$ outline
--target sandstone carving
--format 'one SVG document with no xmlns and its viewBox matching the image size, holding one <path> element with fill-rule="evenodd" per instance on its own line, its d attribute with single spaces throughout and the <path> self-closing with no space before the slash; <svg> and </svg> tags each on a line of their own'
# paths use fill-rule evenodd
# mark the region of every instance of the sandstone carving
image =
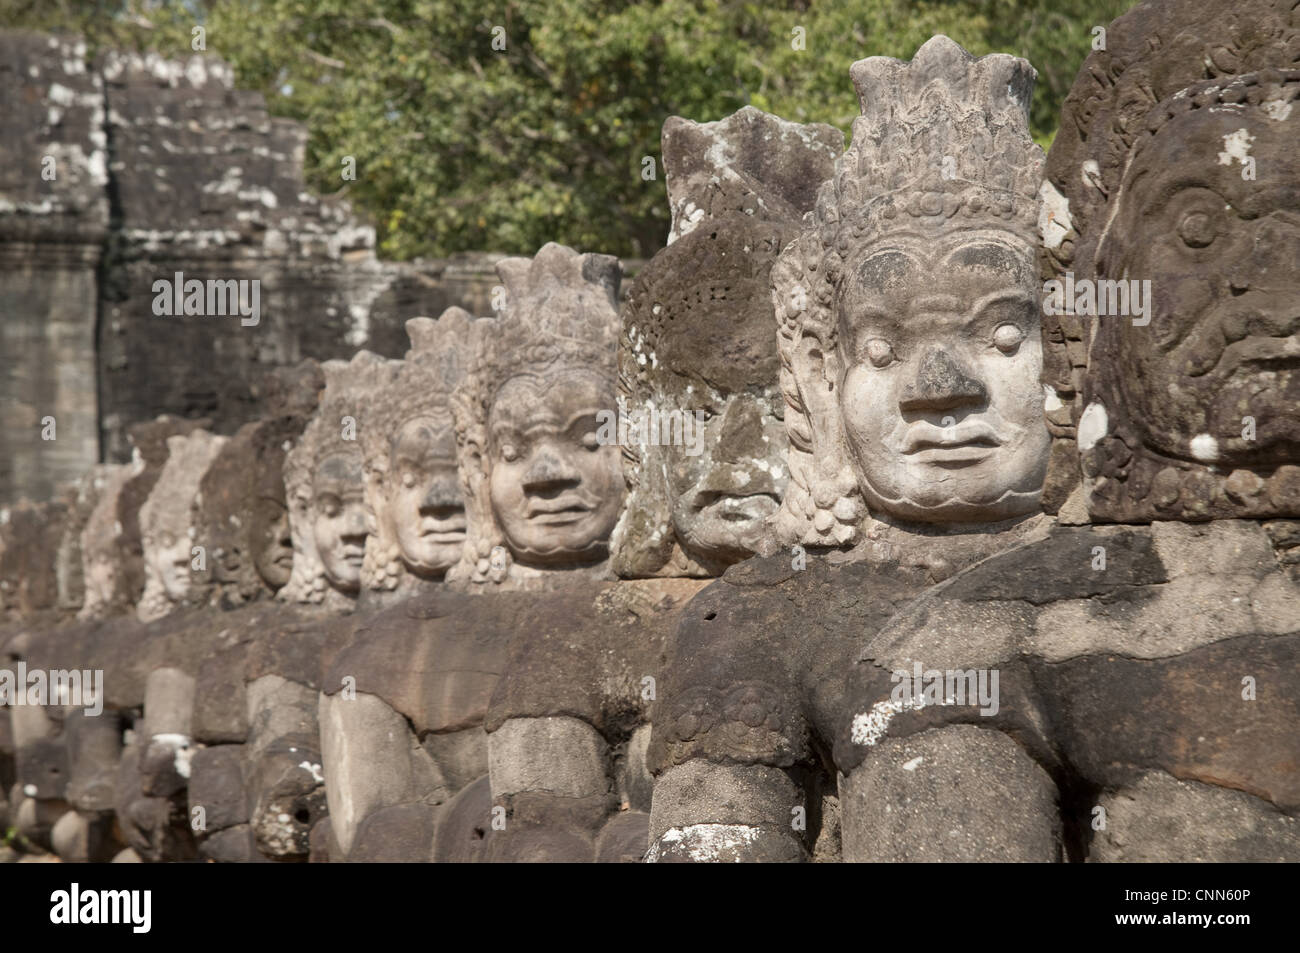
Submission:
<svg viewBox="0 0 1300 953">
<path fill-rule="evenodd" d="M 324 379 L 316 361 L 306 361 L 294 368 L 281 369 L 267 376 L 260 395 L 267 406 L 267 416 L 243 426 L 224 445 L 202 479 L 195 509 L 197 540 L 207 548 L 209 575 L 217 602 L 224 607 L 237 606 L 284 587 L 292 574 L 293 550 L 284 485 L 283 461 L 315 410 Z"/>
<path fill-rule="evenodd" d="M 143 592 L 146 581 L 138 511 L 151 492 L 167 459 L 167 439 L 174 435 L 182 435 L 208 424 L 206 420 L 185 420 L 164 414 L 155 420 L 135 425 L 130 429 L 135 455 L 132 463 L 114 471 L 109 475 L 98 502 L 89 517 L 82 535 L 82 554 L 86 592 L 84 604 L 79 615 L 87 620 L 124 612 L 134 606 Z"/>
<path fill-rule="evenodd" d="M 809 228 L 783 251 L 772 273 L 790 448 L 790 482 L 775 526 L 782 540 L 800 546 L 854 546 L 845 557 L 815 557 L 802 549 L 748 561 L 705 590 L 682 613 L 652 737 L 650 760 L 658 770 L 651 820 L 651 860 L 835 858 L 840 848 L 831 835 L 838 811 L 835 778 L 816 757 L 838 730 L 855 643 L 882 625 L 900 603 L 961 568 L 1043 531 L 1036 501 L 1047 460 L 1049 437 L 1042 417 L 1036 236 L 1041 153 L 1028 137 L 1027 112 L 1034 72 L 1025 61 L 999 54 L 975 59 L 942 35 L 925 44 L 909 64 L 878 56 L 855 63 L 850 72 L 863 107 L 850 146 L 821 190 Z M 794 805 L 806 812 L 803 828 L 789 823 Z"/>
<path fill-rule="evenodd" d="M 1047 538 L 1012 549 L 956 576 L 901 609 L 863 648 L 835 741 L 847 860 L 1113 860 L 1293 861 L 1300 856 L 1299 791 L 1291 764 L 1298 752 L 1294 729 L 1300 714 L 1287 686 L 1300 664 L 1300 588 L 1279 562 L 1263 525 L 1247 519 L 1198 524 L 1163 522 L 1142 526 L 1057 527 Z M 937 695 L 897 705 L 898 672 L 911 679 L 918 669 L 941 676 Z M 974 691 L 997 672 L 996 692 L 981 704 Z M 935 834 L 956 824 L 966 833 L 960 840 Z M 900 818 L 883 811 L 885 805 L 910 805 Z M 1096 824 L 1098 806 L 1107 812 L 1104 829 Z M 1108 796 L 1087 799 L 1079 793 L 1105 790 Z"/>
<path fill-rule="evenodd" d="M 619 440 L 623 447 L 629 494 L 615 537 L 614 570 L 622 577 L 665 575 L 709 576 L 753 553 L 781 499 L 787 479 L 784 403 L 778 389 L 779 362 L 772 327 L 770 268 L 815 200 L 817 184 L 827 179 L 843 146 L 843 134 L 827 125 L 797 125 L 748 107 L 719 122 L 700 124 L 673 117 L 663 125 L 663 156 L 674 219 L 668 245 L 639 273 L 623 312 L 620 368 Z"/>
<path fill-rule="evenodd" d="M 853 143 L 819 196 L 812 228 L 784 252 L 772 271 L 790 438 L 791 481 L 777 525 L 787 541 L 837 545 L 860 540 L 865 507 L 875 518 L 924 523 L 987 523 L 1035 512 L 1048 453 L 1040 386 L 1039 299 L 1034 262 L 1042 154 L 1029 138 L 1024 119 L 1034 74 L 1029 64 L 997 53 L 974 62 L 945 37 L 924 45 L 910 65 L 878 56 L 858 62 L 851 71 L 863 111 L 854 124 Z M 934 329 L 948 330 L 937 343 Z"/>
<path fill-rule="evenodd" d="M 748 107 L 718 123 L 699 124 L 672 118 L 664 126 L 664 159 L 675 220 L 669 243 L 639 275 L 622 316 L 619 418 L 605 423 L 604 439 L 622 445 L 629 495 L 614 535 L 613 566 L 620 576 L 710 576 L 754 551 L 785 485 L 785 442 L 769 281 L 770 265 L 813 202 L 817 183 L 827 177 L 844 140 L 838 131 L 825 126 L 798 126 Z M 535 624 L 518 636 L 485 720 L 491 800 L 504 811 L 505 826 L 473 856 L 488 861 L 639 861 L 648 845 L 651 780 L 645 759 L 665 643 L 701 580 L 636 581 L 534 597 Z M 455 839 L 454 808 L 438 835 L 444 844 Z"/>
<path fill-rule="evenodd" d="M 206 557 L 201 548 L 195 553 L 197 536 L 192 515 L 198 496 L 200 483 L 212 461 L 228 439 L 197 429 L 190 434 L 168 438 L 168 458 L 150 495 L 140 509 L 140 524 L 145 572 L 145 587 L 137 607 L 137 614 L 141 621 L 148 622 L 161 617 L 178 605 L 203 602 L 206 597 L 205 587 L 192 578 L 197 558 L 206 573 Z"/>
<path fill-rule="evenodd" d="M 0 384 L 24 429 L 0 469 L 0 491 L 37 485 L 44 496 L 0 508 L 0 861 L 129 862 L 1300 861 L 1300 437 L 1297 161 L 1300 31 L 1291 0 L 1245 0 L 1228 10 L 1185 0 L 1146 0 L 1110 25 L 1076 80 L 1047 166 L 1027 131 L 1033 68 L 1011 55 L 976 57 L 938 35 L 906 62 L 874 56 L 850 67 L 861 110 L 847 151 L 839 132 L 744 109 L 716 123 L 669 119 L 662 139 L 672 223 L 667 245 L 638 275 L 619 318 L 620 262 L 556 245 L 499 263 L 493 318 L 418 306 L 380 269 L 338 208 L 297 195 L 296 127 L 266 122 L 259 101 L 232 100 L 225 67 L 109 54 L 87 73 L 77 44 L 0 32 L 0 73 L 68 83 L 62 127 L 0 82 L 0 128 L 26 143 L 39 128 L 70 174 L 41 193 L 0 178 L 0 254 L 34 259 L 0 285 L 51 319 L 37 357 L 87 329 L 63 304 L 102 297 L 100 354 L 73 348 Z M 286 324 L 209 342 L 232 366 L 206 368 L 182 394 L 179 362 L 153 380 L 131 378 L 139 360 L 204 330 L 160 324 L 155 339 L 130 314 L 158 259 L 270 267 L 268 301 L 321 301 Z M 355 345 L 393 338 L 383 314 L 442 313 L 407 321 L 407 355 L 303 363 L 253 386 L 251 369 L 331 340 L 345 304 Z M 44 485 L 83 458 L 123 459 L 124 409 L 159 401 L 233 425 L 242 394 L 266 416 L 220 437 L 207 421 L 165 417 L 131 426 L 131 462 L 94 466 L 76 484 Z M 180 147 L 154 105 L 246 119 L 221 145 L 257 160 L 235 173 L 202 135 Z M 173 222 L 141 156 L 160 155 L 158 169 L 218 168 L 175 187 L 207 199 Z M 266 198 L 225 243 L 205 244 L 210 213 L 249 189 Z M 52 403 L 68 446 L 32 467 L 31 411 Z M 7 704 L 18 669 L 48 673 L 48 703 Z M 72 143 L 116 130 L 107 182 Z M 68 399 L 94 385 L 114 410 L 69 412 Z M 325 256 L 319 296 L 293 290 L 298 279 Z M 108 375 L 93 385 L 64 376 L 97 362 Z"/>
<path fill-rule="evenodd" d="M 358 422 L 364 408 L 379 397 L 395 378 L 399 364 L 362 350 L 350 362 L 328 361 L 320 365 L 326 381 L 316 413 L 285 460 L 284 476 L 294 554 L 291 579 L 277 595 L 286 601 L 318 605 L 341 611 L 350 608 L 361 586 L 362 569 L 370 523 L 365 505 L 362 454 L 357 438 Z"/>
<path fill-rule="evenodd" d="M 1237 5 L 1229 12 L 1173 1 L 1142 4 L 1115 22 L 1108 48 L 1089 57 L 1068 99 L 1047 172 L 1057 213 L 1045 229 L 1048 277 L 1150 283 L 1152 306 L 1142 318 L 1089 314 L 1087 307 L 1051 319 L 1047 376 L 1066 402 L 1058 429 L 1063 448 L 1051 482 L 1061 485 L 1056 502 L 1082 477 L 1084 501 L 1093 520 L 1114 521 L 1278 516 L 1294 512 L 1300 497 L 1300 442 L 1294 408 L 1300 388 L 1297 376 L 1296 265 L 1282 250 L 1294 239 L 1295 202 L 1282 186 L 1300 175 L 1290 133 L 1298 82 L 1291 70 L 1298 31 L 1281 5 L 1268 2 Z M 1153 33 L 1165 42 L 1152 48 Z"/>
<path fill-rule="evenodd" d="M 468 525 L 457 465 L 456 438 L 450 398 L 469 370 L 475 343 L 484 332 L 467 312 L 453 307 L 436 320 L 415 317 L 405 325 L 412 345 L 391 383 L 364 409 L 359 439 L 364 456 L 367 501 L 375 520 L 375 530 L 367 544 L 364 584 L 370 589 L 384 591 L 409 589 L 413 579 L 440 579 L 463 558 Z"/>
<path fill-rule="evenodd" d="M 69 489 L 65 486 L 57 498 L 44 502 L 21 501 L 14 506 L 0 510 L 0 617 L 28 618 L 57 609 L 60 601 L 60 589 L 57 568 L 60 547 L 73 501 Z"/>
<path fill-rule="evenodd" d="M 617 259 L 602 255 L 585 255 L 550 242 L 533 259 L 509 258 L 497 264 L 507 300 L 492 333 L 484 335 L 473 368 L 456 396 L 457 432 L 461 472 L 470 519 L 466 556 L 452 578 L 529 587 L 543 585 L 558 571 L 581 569 L 600 575 L 606 571 L 610 533 L 617 518 L 623 491 L 618 448 L 598 441 L 598 413 L 616 408 L 617 307 L 621 270 Z"/>
<path fill-rule="evenodd" d="M 1300 172 L 1276 132 L 1296 95 L 1294 73 L 1267 67 L 1292 63 L 1300 34 L 1264 2 L 1235 8 L 1231 16 L 1185 3 L 1150 1 L 1110 25 L 1108 49 L 1089 57 L 1067 102 L 1060 153 L 1053 149 L 1045 232 L 1047 275 L 1079 281 L 1149 280 L 1154 298 L 1148 315 L 1067 313 L 1045 329 L 1054 354 L 1046 376 L 1063 400 L 1054 419 L 1057 500 L 1082 475 L 1081 487 L 1061 506 L 1061 522 L 1128 525 L 1063 526 L 955 576 L 898 613 L 863 649 L 836 744 L 846 859 L 1295 861 L 1300 854 L 1295 772 L 1297 711 L 1289 685 L 1300 665 L 1300 594 L 1293 557 L 1294 523 L 1259 518 L 1296 515 L 1299 502 L 1290 488 L 1298 398 L 1293 381 L 1296 270 L 1273 256 L 1294 221 L 1293 187 Z M 891 693 L 891 672 L 999 674 L 996 703 L 981 710 L 946 688 L 932 698 L 900 705 Z M 1253 408 L 1259 413 L 1252 442 L 1226 432 Z M 1257 157 L 1257 179 L 1241 175 L 1248 157 Z M 903 803 L 909 810 L 891 818 L 881 805 Z M 957 817 L 965 837 L 942 838 Z"/>
</svg>

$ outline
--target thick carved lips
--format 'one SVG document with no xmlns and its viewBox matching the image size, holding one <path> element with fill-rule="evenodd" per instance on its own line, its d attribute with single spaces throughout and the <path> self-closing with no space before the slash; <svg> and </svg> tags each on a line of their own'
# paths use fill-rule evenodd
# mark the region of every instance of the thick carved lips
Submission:
<svg viewBox="0 0 1300 953">
<path fill-rule="evenodd" d="M 939 427 L 927 421 L 917 421 L 909 429 L 904 442 L 903 454 L 909 458 L 910 462 L 943 466 L 966 465 L 978 462 L 986 458 L 1002 445 L 1003 440 L 991 426 L 978 421 L 965 421 L 950 427 Z"/>
<path fill-rule="evenodd" d="M 1229 346 L 1225 350 L 1220 363 L 1220 373 L 1225 374 L 1241 368 L 1248 368 L 1253 372 L 1261 370 L 1281 370 L 1300 366 L 1300 338 L 1293 334 L 1288 337 L 1253 337 Z"/>
<path fill-rule="evenodd" d="M 568 493 L 552 499 L 537 500 L 530 503 L 527 514 L 529 521 L 545 525 L 561 525 L 579 520 L 595 508 L 593 504 L 576 494 Z"/>
<path fill-rule="evenodd" d="M 423 541 L 438 544 L 462 543 L 465 539 L 467 523 L 464 515 L 460 514 L 442 520 L 426 519 L 422 522 L 420 537 Z"/>
<path fill-rule="evenodd" d="M 733 495 L 719 495 L 711 502 L 699 510 L 702 518 L 732 524 L 746 524 L 765 519 L 776 510 L 778 503 L 770 494 L 754 494 L 745 496 Z"/>
</svg>

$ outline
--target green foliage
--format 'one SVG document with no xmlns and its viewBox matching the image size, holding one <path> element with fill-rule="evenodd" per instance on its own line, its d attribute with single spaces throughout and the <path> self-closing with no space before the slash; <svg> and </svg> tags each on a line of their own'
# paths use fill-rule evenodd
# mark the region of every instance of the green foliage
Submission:
<svg viewBox="0 0 1300 953">
<path fill-rule="evenodd" d="M 312 130 L 307 162 L 309 182 L 323 193 L 341 192 L 376 221 L 383 253 L 396 259 L 483 248 L 527 255 L 549 240 L 627 256 L 649 256 L 662 244 L 668 225 L 662 165 L 658 164 L 660 127 L 669 115 L 714 121 L 749 103 L 792 120 L 829 122 L 847 131 L 858 109 L 848 75 L 848 64 L 869 54 L 909 58 L 930 35 L 945 33 L 977 55 L 1000 50 L 1027 57 L 1041 73 L 1031 116 L 1034 138 L 1046 147 L 1054 133 L 1059 106 L 1092 42 L 1091 27 L 1106 24 L 1128 6 L 1126 0 L 819 0 L 761 3 L 722 0 L 192 0 L 182 3 L 0 0 L 0 24 L 13 7 L 59 15 L 60 22 L 119 45 L 151 45 L 167 56 L 189 53 L 189 25 L 205 23 L 208 49 L 232 62 L 241 84 L 264 92 L 273 112 L 304 120 Z M 644 181 L 641 173 L 643 156 L 656 158 L 656 180 Z M 356 157 L 356 181 L 342 178 L 346 156 Z M 492 48 L 495 27 L 504 27 L 505 51 Z M 795 28 L 802 28 L 804 49 L 795 49 Z"/>
<path fill-rule="evenodd" d="M 158 0 L 0 0 L 0 28 L 23 28 L 57 33 L 80 34 L 85 37 L 90 57 L 105 49 L 158 50 L 172 56 L 189 51 L 192 27 L 202 22 L 202 13 L 207 5 L 205 0 L 190 2 L 162 2 Z"/>
</svg>

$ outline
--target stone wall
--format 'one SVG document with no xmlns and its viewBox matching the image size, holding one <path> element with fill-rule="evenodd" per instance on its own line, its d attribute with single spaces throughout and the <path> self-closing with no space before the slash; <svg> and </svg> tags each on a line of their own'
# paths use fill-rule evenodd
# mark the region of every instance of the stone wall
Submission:
<svg viewBox="0 0 1300 953">
<path fill-rule="evenodd" d="M 0 501 L 49 498 L 56 484 L 77 478 L 96 462 L 129 460 L 128 426 L 164 412 L 211 419 L 217 432 L 229 433 L 261 412 L 260 383 L 268 370 L 307 358 L 346 358 L 359 348 L 398 357 L 406 350 L 405 320 L 458 305 L 476 314 L 489 314 L 496 254 L 468 254 L 447 260 L 394 263 L 376 259 L 374 229 L 356 219 L 345 202 L 309 194 L 302 178 L 307 132 L 300 123 L 271 117 L 260 94 L 235 89 L 231 68 L 215 58 L 197 55 L 181 61 L 111 51 L 88 64 L 84 41 L 19 31 L 0 31 L 0 415 Z M 258 323 L 235 314 L 168 316 L 154 314 L 155 281 L 183 279 L 258 281 Z M 55 440 L 42 440 L 42 418 L 55 417 Z"/>
<path fill-rule="evenodd" d="M 95 386 L 96 273 L 109 222 L 105 113 L 101 78 L 85 66 L 85 45 L 79 40 L 0 31 L 0 421 L 0 503 L 26 494 L 37 500 L 51 497 L 56 482 L 77 478 L 99 459 Z M 42 440 L 42 417 L 56 418 L 55 441 Z"/>
</svg>

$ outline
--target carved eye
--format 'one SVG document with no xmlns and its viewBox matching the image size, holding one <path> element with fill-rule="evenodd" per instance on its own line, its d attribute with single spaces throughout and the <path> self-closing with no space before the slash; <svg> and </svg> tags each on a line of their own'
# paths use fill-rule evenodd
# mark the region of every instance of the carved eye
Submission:
<svg viewBox="0 0 1300 953">
<path fill-rule="evenodd" d="M 592 431 L 588 431 L 582 435 L 581 440 L 582 445 L 587 449 L 593 451 L 599 448 L 599 441 L 596 432 Z"/>
<path fill-rule="evenodd" d="M 508 462 L 512 462 L 518 459 L 519 455 L 517 448 L 512 444 L 506 443 L 501 445 L 500 452 L 502 458 Z"/>
<path fill-rule="evenodd" d="M 1203 248 L 1209 246 L 1217 236 L 1217 224 L 1212 216 L 1203 211 L 1190 211 L 1181 218 L 1178 227 L 1178 233 L 1183 242 L 1189 247 L 1196 248 Z"/>
<path fill-rule="evenodd" d="M 415 480 L 414 474 L 409 471 L 405 471 L 402 476 L 402 486 L 408 489 L 414 487 L 416 481 Z"/>
<path fill-rule="evenodd" d="M 895 357 L 892 347 L 886 339 L 874 338 L 867 341 L 866 348 L 867 357 L 875 367 L 885 367 L 894 361 Z"/>
<path fill-rule="evenodd" d="M 995 329 L 993 337 L 994 345 L 1002 352 L 1008 354 L 1014 353 L 1025 338 L 1025 332 L 1015 324 L 1005 323 Z"/>
<path fill-rule="evenodd" d="M 321 511 L 328 517 L 335 517 L 341 512 L 341 506 L 340 501 L 336 498 L 331 496 L 323 499 L 320 504 Z"/>
</svg>

